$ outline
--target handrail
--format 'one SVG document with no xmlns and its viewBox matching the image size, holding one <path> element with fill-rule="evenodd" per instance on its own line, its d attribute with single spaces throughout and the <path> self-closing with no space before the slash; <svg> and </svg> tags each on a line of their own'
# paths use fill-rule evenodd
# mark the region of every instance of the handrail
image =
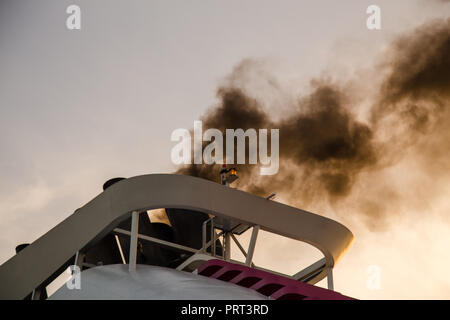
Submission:
<svg viewBox="0 0 450 320">
<path fill-rule="evenodd" d="M 258 225 L 264 230 L 311 244 L 320 250 L 325 256 L 327 268 L 332 268 L 353 241 L 353 235 L 345 226 L 333 220 L 302 210 L 202 179 L 194 177 L 168 174 L 150 174 L 122 180 L 110 187 L 13 257 L 0 266 L 0 299 L 22 299 L 45 280 L 57 269 L 77 252 L 89 244 L 92 240 L 112 231 L 120 222 L 129 217 L 131 212 L 163 208 L 182 208 L 230 218 L 252 225 Z"/>
</svg>

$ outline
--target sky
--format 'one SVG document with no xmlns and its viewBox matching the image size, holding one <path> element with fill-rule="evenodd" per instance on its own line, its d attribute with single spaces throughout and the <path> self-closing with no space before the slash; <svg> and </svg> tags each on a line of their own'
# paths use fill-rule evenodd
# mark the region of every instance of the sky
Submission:
<svg viewBox="0 0 450 320">
<path fill-rule="evenodd" d="M 393 39 L 427 21 L 450 16 L 450 3 L 445 1 L 407 0 L 287 1 L 250 0 L 244 1 L 169 0 L 161 1 L 50 1 L 0 0 L 0 264 L 13 257 L 16 244 L 34 241 L 100 192 L 102 184 L 111 177 L 173 172 L 177 167 L 171 162 L 170 153 L 174 143 L 170 141 L 171 132 L 178 128 L 192 129 L 194 122 L 217 103 L 216 89 L 243 59 L 257 60 L 293 95 L 306 92 L 311 78 L 323 75 L 351 76 L 373 67 Z M 343 221 L 355 234 L 355 244 L 335 268 L 335 288 L 344 294 L 369 299 L 450 298 L 450 280 L 441 269 L 450 262 L 450 220 L 445 214 L 450 208 L 445 196 L 450 192 L 448 184 L 430 205 L 417 210 L 427 210 L 427 220 L 401 214 L 382 231 L 369 230 L 362 222 L 350 219 Z M 320 257 L 318 251 L 290 240 L 279 239 L 262 232 L 255 256 L 255 263 L 294 273 Z M 382 30 L 371 31 L 366 28 L 366 8 L 374 3 L 381 7 Z M 81 30 L 67 30 L 66 25 L 66 7 L 76 3 L 81 9 Z M 381 273 L 380 287 L 372 290 L 367 283 L 374 265 Z M 269 96 L 266 106 L 276 114 L 281 106 L 271 105 Z M 324 205 L 322 214 L 341 219 Z"/>
</svg>

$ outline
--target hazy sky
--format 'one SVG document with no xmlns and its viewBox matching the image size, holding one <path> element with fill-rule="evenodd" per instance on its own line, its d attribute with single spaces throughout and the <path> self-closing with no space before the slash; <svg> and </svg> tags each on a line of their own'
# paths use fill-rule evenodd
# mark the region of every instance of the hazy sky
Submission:
<svg viewBox="0 0 450 320">
<path fill-rule="evenodd" d="M 175 166 L 170 163 L 171 131 L 180 127 L 190 129 L 206 110 L 216 103 L 216 88 L 242 59 L 250 58 L 262 61 L 279 80 L 301 92 L 311 77 L 327 72 L 352 73 L 358 68 L 371 66 L 382 53 L 387 43 L 399 34 L 433 18 L 450 16 L 450 4 L 443 1 L 414 0 L 278 1 L 257 0 L 123 1 L 48 1 L 0 0 L 0 264 L 12 257 L 16 244 L 33 241 L 100 192 L 103 182 L 112 177 L 174 171 Z M 336 268 L 335 277 L 337 291 L 360 298 L 450 298 L 450 279 L 442 279 L 442 255 L 449 262 L 450 244 L 446 236 L 429 247 L 425 243 L 436 235 L 448 235 L 448 225 L 428 221 L 420 225 L 423 235 L 406 232 L 419 226 L 401 220 L 402 227 L 391 227 L 387 233 L 371 233 L 356 223 L 350 227 L 356 236 L 355 245 Z M 271 243 L 266 239 L 267 250 L 258 250 L 254 261 L 269 264 L 276 259 L 279 267 L 293 273 L 305 265 L 302 257 L 284 258 L 277 254 L 284 245 L 296 247 L 290 242 Z M 382 30 L 368 31 L 365 24 L 367 6 L 374 3 L 382 8 Z M 81 6 L 82 30 L 69 31 L 66 27 L 66 9 L 71 3 Z M 367 269 L 371 265 L 379 265 L 383 273 L 381 290 L 369 290 L 366 285 Z M 426 253 L 416 266 L 407 258 Z"/>
</svg>

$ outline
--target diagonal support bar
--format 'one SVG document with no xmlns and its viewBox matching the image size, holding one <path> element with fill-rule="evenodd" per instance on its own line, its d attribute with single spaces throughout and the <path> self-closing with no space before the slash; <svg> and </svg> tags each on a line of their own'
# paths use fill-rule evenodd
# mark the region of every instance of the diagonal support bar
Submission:
<svg viewBox="0 0 450 320">
<path fill-rule="evenodd" d="M 231 237 L 240 250 L 242 254 L 243 254 L 246 259 L 247 257 L 247 253 L 238 240 L 232 233 L 231 236 Z M 255 267 L 255 266 L 253 262 L 251 264 L 252 269 L 253 268 Z"/>
<path fill-rule="evenodd" d="M 250 242 L 247 255 L 245 264 L 248 266 L 250 266 L 252 262 L 254 252 L 257 238 L 260 227 L 259 225 L 255 225 L 253 228 Z"/>
</svg>

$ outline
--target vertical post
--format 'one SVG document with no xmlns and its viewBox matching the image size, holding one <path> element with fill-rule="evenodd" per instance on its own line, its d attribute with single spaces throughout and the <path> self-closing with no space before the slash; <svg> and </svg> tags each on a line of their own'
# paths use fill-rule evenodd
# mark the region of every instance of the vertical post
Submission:
<svg viewBox="0 0 450 320">
<path fill-rule="evenodd" d="M 331 267 L 327 267 L 327 285 L 329 290 L 334 290 L 333 275 L 332 269 Z"/>
<path fill-rule="evenodd" d="M 33 290 L 31 298 L 31 300 L 40 300 L 41 292 L 41 290 L 37 288 L 38 289 Z"/>
<path fill-rule="evenodd" d="M 216 233 L 214 229 L 214 217 L 212 217 L 211 220 L 211 239 L 212 243 L 211 250 L 212 256 L 215 257 L 216 253 Z"/>
<path fill-rule="evenodd" d="M 77 250 L 75 258 L 74 265 L 80 268 L 80 271 L 82 271 L 83 267 L 84 257 L 85 259 L 85 254 Z M 73 272 L 72 273 L 73 275 Z"/>
<path fill-rule="evenodd" d="M 134 271 L 136 268 L 137 247 L 138 231 L 139 216 L 139 212 L 135 211 L 132 212 L 131 233 L 130 242 L 129 263 L 129 271 Z"/>
<path fill-rule="evenodd" d="M 205 253 L 206 253 L 206 227 L 208 220 L 207 220 L 203 222 L 202 227 L 202 252 Z"/>
<path fill-rule="evenodd" d="M 250 242 L 248 250 L 245 264 L 248 266 L 251 266 L 257 238 L 258 234 L 260 228 L 259 225 L 255 225 L 253 228 Z"/>
<path fill-rule="evenodd" d="M 224 234 L 224 249 L 225 247 L 224 257 L 225 261 L 230 261 L 231 253 L 231 239 L 229 231 Z"/>
<path fill-rule="evenodd" d="M 74 265 L 77 265 L 78 260 L 79 256 L 79 253 L 81 252 L 77 251 L 75 256 Z"/>
</svg>

